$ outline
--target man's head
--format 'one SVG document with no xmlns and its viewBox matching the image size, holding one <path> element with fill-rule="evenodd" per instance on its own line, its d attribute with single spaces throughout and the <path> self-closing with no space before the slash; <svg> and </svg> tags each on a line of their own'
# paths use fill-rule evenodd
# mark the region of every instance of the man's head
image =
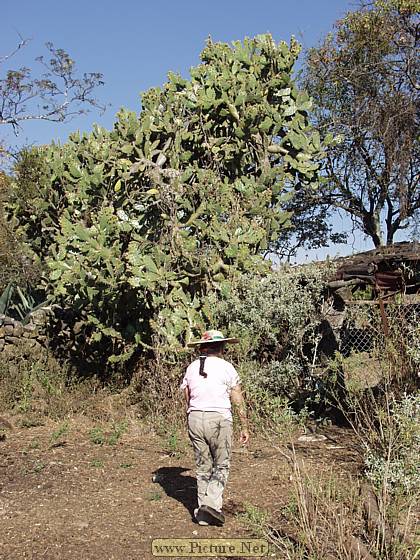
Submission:
<svg viewBox="0 0 420 560">
<path fill-rule="evenodd" d="M 226 345 L 226 343 L 222 341 L 223 342 L 213 342 L 205 344 L 200 345 L 200 351 L 202 354 L 213 355 L 218 355 L 223 353 L 225 349 Z"/>
<path fill-rule="evenodd" d="M 200 346 L 201 350 L 204 346 L 209 347 L 216 344 L 225 343 L 237 343 L 240 341 L 236 338 L 225 337 L 222 332 L 215 330 L 210 330 L 204 332 L 200 340 L 188 343 L 188 346 L 192 347 L 195 346 Z"/>
</svg>

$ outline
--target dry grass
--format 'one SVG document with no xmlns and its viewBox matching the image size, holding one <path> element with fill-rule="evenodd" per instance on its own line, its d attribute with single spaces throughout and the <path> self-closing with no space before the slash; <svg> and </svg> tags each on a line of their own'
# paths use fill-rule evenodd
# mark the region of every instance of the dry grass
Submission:
<svg viewBox="0 0 420 560">
<path fill-rule="evenodd" d="M 416 553 L 416 548 L 410 537 L 414 532 L 416 519 L 413 500 L 407 500 L 394 503 L 394 512 L 380 510 L 376 495 L 363 479 L 349 476 L 337 477 L 332 471 L 321 476 L 315 476 L 307 471 L 304 462 L 293 453 L 290 457 L 293 474 L 291 478 L 292 488 L 288 504 L 280 509 L 269 512 L 248 505 L 244 514 L 240 516 L 244 524 L 257 536 L 265 538 L 271 543 L 278 558 L 292 560 L 412 560 Z M 399 517 L 400 522 L 398 531 L 391 531 L 390 517 Z M 381 522 L 387 527 L 386 539 L 381 532 Z"/>
</svg>

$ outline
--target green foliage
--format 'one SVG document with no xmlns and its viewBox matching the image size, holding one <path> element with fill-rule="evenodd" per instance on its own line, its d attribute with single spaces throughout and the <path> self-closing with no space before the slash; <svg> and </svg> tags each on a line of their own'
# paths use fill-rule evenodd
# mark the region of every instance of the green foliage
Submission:
<svg viewBox="0 0 420 560">
<path fill-rule="evenodd" d="M 64 435 L 68 434 L 69 430 L 69 425 L 67 421 L 65 421 L 65 422 L 58 426 L 59 427 L 55 430 L 53 432 L 50 439 L 52 443 L 56 442 Z"/>
<path fill-rule="evenodd" d="M 255 360 L 249 360 L 239 363 L 238 367 L 241 377 L 241 384 L 246 397 L 247 410 L 251 425 L 256 432 L 270 439 L 274 437 L 276 441 L 290 442 L 303 427 L 308 416 L 308 412 L 305 407 L 297 413 L 291 408 L 288 394 L 292 399 L 295 395 L 291 393 L 290 387 L 297 388 L 299 384 L 299 377 L 291 378 L 280 368 L 276 371 L 272 371 L 269 364 L 265 367 Z M 268 384 L 266 375 L 267 369 L 271 373 Z M 263 378 L 258 378 L 261 373 Z"/>
<path fill-rule="evenodd" d="M 150 492 L 148 496 L 148 500 L 152 502 L 156 501 L 160 501 L 162 499 L 162 495 L 160 492 L 156 491 L 152 492 Z"/>
<path fill-rule="evenodd" d="M 1 294 L 0 291 L 0 314 L 2 314 L 19 319 L 24 324 L 29 321 L 29 314 L 48 304 L 50 298 L 44 301 L 37 303 L 32 294 L 28 291 L 13 283 L 9 283 Z"/>
<path fill-rule="evenodd" d="M 317 188 L 319 166 L 325 147 L 310 126 L 308 118 L 311 103 L 307 94 L 298 90 L 290 76 L 299 51 L 296 42 L 276 44 L 269 34 L 229 45 L 209 41 L 202 54 L 202 64 L 192 69 L 189 81 L 170 73 L 164 88 L 152 88 L 143 96 L 141 116 L 121 109 L 113 130 L 109 132 L 97 127 L 88 135 L 73 134 L 65 145 L 47 147 L 24 156 L 35 159 L 35 179 L 25 180 L 31 173 L 23 174 L 25 193 L 33 192 L 32 198 L 20 195 L 18 173 L 13 210 L 15 218 L 49 271 L 46 287 L 64 307 L 71 310 L 80 327 L 73 347 L 93 359 L 107 357 L 111 363 L 127 360 L 138 347 L 167 353 L 178 349 L 204 326 L 206 311 L 203 306 L 206 295 L 213 290 L 219 290 L 239 274 L 265 272 L 270 266 L 261 256 L 290 224 L 290 213 L 283 209 L 298 188 Z"/>
<path fill-rule="evenodd" d="M 44 462 L 42 461 L 36 461 L 34 464 L 33 468 L 33 472 L 36 473 L 38 473 L 42 471 L 46 466 Z"/>
<path fill-rule="evenodd" d="M 420 326 L 415 324 L 410 325 L 407 339 L 407 352 L 413 364 L 413 367 L 420 370 Z"/>
<path fill-rule="evenodd" d="M 115 423 L 112 428 L 112 430 L 107 439 L 107 443 L 110 445 L 116 445 L 122 436 L 127 430 L 127 422 L 124 421 L 119 423 Z"/>
<path fill-rule="evenodd" d="M 326 280 L 331 276 L 332 266 L 313 266 L 294 268 L 283 268 L 262 278 L 244 274 L 232 289 L 214 299 L 210 298 L 210 305 L 213 309 L 213 322 L 240 338 L 240 352 L 242 357 L 239 369 L 253 391 L 260 390 L 275 396 L 286 397 L 292 400 L 298 398 L 304 386 L 304 378 L 310 373 L 320 336 L 318 330 L 321 320 L 319 309 L 322 303 Z"/>
<path fill-rule="evenodd" d="M 43 263 L 44 259 L 53 240 L 54 221 L 57 217 L 57 210 L 52 214 L 52 210 L 57 202 L 57 197 L 53 191 L 49 192 L 48 173 L 48 161 L 46 157 L 47 147 L 25 148 L 18 154 L 16 163 L 14 167 L 14 179 L 6 209 L 11 217 L 12 228 L 19 235 L 23 235 L 29 242 L 33 253 L 32 257 L 36 263 Z M 13 210 L 16 204 L 18 205 L 18 221 L 13 214 Z"/>
<path fill-rule="evenodd" d="M 123 421 L 125 422 L 115 423 L 112 426 L 111 432 L 107 434 L 104 431 L 102 427 L 96 426 L 89 431 L 89 437 L 92 443 L 96 445 L 102 445 L 106 444 L 112 446 L 117 444 L 120 439 L 127 429 L 127 422 Z"/>
<path fill-rule="evenodd" d="M 7 410 L 14 410 L 18 412 L 34 412 L 54 402 L 55 407 L 63 394 L 68 372 L 65 368 L 61 368 L 51 356 L 46 353 L 42 355 L 27 357 L 16 350 L 16 354 L 10 355 L 4 352 L 0 364 L 0 408 Z M 49 414 L 54 415 L 55 411 L 53 405 Z"/>
<path fill-rule="evenodd" d="M 10 283 L 0 295 L 0 313 L 2 314 L 6 314 L 8 310 L 11 298 L 13 287 Z"/>
<path fill-rule="evenodd" d="M 10 221 L 7 210 L 11 194 L 11 178 L 4 173 L 0 171 L 0 293 L 4 291 L 9 284 L 19 284 L 23 290 L 28 283 L 36 283 L 39 272 L 31 259 L 31 252 L 23 242 L 22 235 L 14 229 L 14 224 Z"/>
<path fill-rule="evenodd" d="M 98 427 L 93 427 L 89 432 L 89 437 L 92 443 L 96 445 L 103 445 L 105 442 L 105 436 L 103 431 L 102 428 Z"/>
<path fill-rule="evenodd" d="M 379 491 L 385 486 L 388 493 L 400 493 L 409 494 L 418 491 L 420 482 L 419 469 L 420 445 L 420 395 L 405 395 L 401 401 L 392 400 L 389 409 L 382 411 L 380 421 L 383 427 L 381 431 L 381 446 L 369 447 L 365 456 L 366 476 Z"/>
<path fill-rule="evenodd" d="M 174 457 L 179 457 L 185 450 L 185 442 L 182 436 L 178 430 L 172 425 L 169 427 L 165 425 L 162 430 L 164 439 L 164 449 L 167 454 Z"/>
<path fill-rule="evenodd" d="M 251 504 L 247 503 L 245 506 L 245 510 L 241 513 L 238 516 L 239 521 L 251 531 L 255 535 L 259 537 L 266 537 L 265 530 L 269 521 L 270 516 L 267 511 Z"/>
</svg>

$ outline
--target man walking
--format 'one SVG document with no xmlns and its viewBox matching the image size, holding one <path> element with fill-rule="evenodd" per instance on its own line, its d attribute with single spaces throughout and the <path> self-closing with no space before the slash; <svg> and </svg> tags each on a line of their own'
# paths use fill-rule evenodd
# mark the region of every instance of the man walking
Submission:
<svg viewBox="0 0 420 560">
<path fill-rule="evenodd" d="M 211 330 L 204 333 L 199 341 L 192 342 L 188 346 L 199 346 L 200 356 L 188 367 L 180 388 L 184 390 L 187 408 L 189 436 L 193 446 L 196 462 L 198 508 L 194 512 L 197 522 L 201 525 L 223 525 L 225 519 L 222 512 L 223 494 L 229 472 L 231 453 L 232 425 L 232 405 L 236 407 L 241 424 L 240 443 L 247 444 L 249 440 L 248 426 L 245 405 L 241 390 L 239 377 L 234 367 L 222 357 L 226 344 L 239 342 L 237 338 L 227 338 L 219 331 Z"/>
</svg>

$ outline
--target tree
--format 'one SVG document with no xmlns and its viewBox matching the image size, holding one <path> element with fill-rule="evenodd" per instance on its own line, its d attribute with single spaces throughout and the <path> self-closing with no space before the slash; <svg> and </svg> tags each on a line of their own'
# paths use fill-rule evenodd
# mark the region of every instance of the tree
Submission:
<svg viewBox="0 0 420 560">
<path fill-rule="evenodd" d="M 6 69 L 4 77 L 0 77 L 0 125 L 11 126 L 17 134 L 27 120 L 46 120 L 56 122 L 65 122 L 76 116 L 86 112 L 89 107 L 104 108 L 94 96 L 94 90 L 104 83 L 100 73 L 85 73 L 81 77 L 77 75 L 75 63 L 64 50 L 55 48 L 51 43 L 47 43 L 48 58 L 41 56 L 36 59 L 42 70 L 37 76 L 33 69 L 23 66 L 18 69 Z M 11 179 L 7 174 L 11 166 L 11 160 L 16 162 L 21 170 L 20 197 L 26 201 L 29 196 L 35 196 L 39 186 L 33 180 L 31 184 L 34 192 L 30 194 L 24 188 L 31 182 L 28 178 L 28 173 L 37 174 L 42 161 L 25 149 L 16 154 L 0 139 L 0 292 L 10 283 L 19 283 L 22 288 L 37 276 L 34 268 L 27 254 L 27 248 L 21 243 L 21 238 L 14 230 L 4 210 L 4 206 L 8 205 Z M 10 54 L 0 57 L 0 70 L 7 67 L 14 58 L 28 43 L 28 39 L 22 39 L 17 46 Z"/>
<path fill-rule="evenodd" d="M 308 51 L 303 82 L 315 101 L 315 125 L 322 135 L 329 133 L 341 140 L 331 147 L 326 158 L 325 173 L 328 180 L 313 198 L 313 203 L 334 210 L 341 209 L 349 214 L 355 225 L 378 246 L 392 243 L 396 232 L 414 225 L 419 218 L 420 204 L 419 171 L 420 152 L 419 131 L 420 106 L 419 101 L 420 77 L 419 43 L 420 39 L 419 16 L 420 1 L 416 0 L 383 0 L 359 6 L 358 10 L 349 13 L 337 23 L 333 33 L 328 36 L 320 47 Z"/>
<path fill-rule="evenodd" d="M 29 239 L 36 254 L 50 273 L 45 283 L 64 308 L 71 309 L 80 326 L 74 347 L 88 349 L 89 358 L 109 356 L 112 361 L 129 358 L 138 347 L 178 349 L 201 329 L 205 317 L 210 323 L 212 311 L 206 303 L 207 294 L 214 290 L 227 290 L 241 272 L 262 273 L 270 268 L 263 254 L 290 223 L 290 214 L 284 207 L 300 189 L 317 189 L 319 165 L 326 148 L 309 123 L 310 97 L 298 89 L 291 76 L 300 49 L 295 41 L 276 43 L 268 34 L 231 45 L 209 41 L 202 54 L 202 63 L 191 70 L 190 80 L 170 73 L 164 88 L 153 88 L 143 95 L 141 116 L 122 109 L 112 132 L 96 127 L 91 134 L 72 135 L 66 145 L 45 147 L 23 160 L 16 170 L 14 216 Z M 35 193 L 23 197 L 19 185 L 26 185 L 23 193 Z"/>
<path fill-rule="evenodd" d="M 48 52 L 48 58 L 40 55 L 36 60 L 39 64 L 43 72 L 35 78 L 33 69 L 23 66 L 17 69 L 7 69 L 5 77 L 0 77 L 0 125 L 11 125 L 16 133 L 24 122 L 30 120 L 44 120 L 56 122 L 64 122 L 76 116 L 86 112 L 89 106 L 104 108 L 93 95 L 95 88 L 104 84 L 102 73 L 84 73 L 81 78 L 77 75 L 75 61 L 71 59 L 67 52 L 62 49 L 56 48 L 49 41 L 46 45 Z M 0 67 L 8 65 L 10 60 L 28 44 L 28 39 L 22 39 L 14 50 L 9 54 L 0 57 Z"/>
</svg>

